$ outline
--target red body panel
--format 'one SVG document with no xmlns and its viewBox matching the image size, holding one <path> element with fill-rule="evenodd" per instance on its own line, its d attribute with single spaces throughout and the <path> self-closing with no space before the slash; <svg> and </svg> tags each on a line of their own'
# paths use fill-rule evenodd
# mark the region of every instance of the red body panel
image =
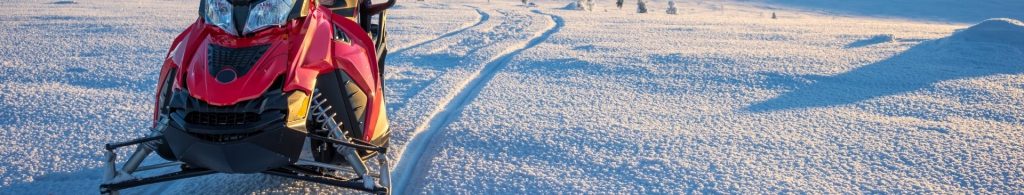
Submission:
<svg viewBox="0 0 1024 195">
<path fill-rule="evenodd" d="M 367 105 L 367 109 L 364 133 L 364 141 L 372 138 L 377 116 L 381 114 L 382 100 L 381 86 L 374 45 L 367 33 L 355 22 L 335 14 L 321 6 L 311 6 L 308 16 L 292 20 L 285 25 L 264 30 L 247 37 L 238 37 L 226 33 L 215 26 L 206 24 L 199 18 L 174 40 L 162 68 L 159 82 L 170 76 L 178 78 L 174 83 L 174 90 L 187 89 L 193 97 L 214 106 L 229 106 L 240 102 L 257 98 L 267 90 L 276 79 L 283 76 L 285 92 L 299 90 L 309 95 L 314 87 L 318 75 L 335 71 L 342 71 L 349 75 L 364 92 L 371 97 Z M 207 63 L 207 51 L 211 43 L 222 47 L 237 48 L 265 45 L 270 45 L 269 49 L 246 74 L 226 83 L 219 82 L 209 73 Z M 339 25 L 352 43 L 332 40 L 334 29 L 331 24 Z M 162 81 L 157 87 L 157 103 L 161 95 Z M 168 75 L 173 68 L 179 70 L 176 75 Z M 154 108 L 154 121 L 159 111 Z"/>
</svg>

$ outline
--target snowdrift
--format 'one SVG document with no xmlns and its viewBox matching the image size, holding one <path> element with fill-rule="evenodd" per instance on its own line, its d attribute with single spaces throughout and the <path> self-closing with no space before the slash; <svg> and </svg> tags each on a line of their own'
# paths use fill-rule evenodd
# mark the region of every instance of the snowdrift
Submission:
<svg viewBox="0 0 1024 195">
<path fill-rule="evenodd" d="M 579 6 L 578 6 L 576 2 L 572 2 L 561 8 L 564 10 L 581 10 Z"/>
<path fill-rule="evenodd" d="M 947 40 L 1000 44 L 1005 44 L 1020 49 L 1024 49 L 1024 22 L 1017 20 L 1006 18 L 995 18 L 993 19 L 989 19 L 953 34 Z"/>
<path fill-rule="evenodd" d="M 965 63 L 966 64 L 984 64 L 1000 66 L 1020 65 L 1024 65 L 1024 23 L 1018 20 L 1006 18 L 989 19 L 964 29 L 958 30 L 948 37 L 929 42 L 922 43 L 920 47 L 927 50 L 935 55 L 948 56 L 955 56 L 964 59 L 969 59 L 975 63 Z"/>
<path fill-rule="evenodd" d="M 839 106 L 859 103 L 867 100 L 907 93 L 932 88 L 942 82 L 984 77 L 1001 74 L 1015 74 L 1023 72 L 1018 66 L 1024 64 L 1024 24 L 1017 20 L 1002 18 L 984 20 L 980 23 L 955 32 L 949 36 L 922 42 L 889 58 L 871 63 L 843 73 L 825 76 L 805 76 L 813 81 L 813 84 L 786 93 L 775 98 L 751 105 L 748 110 L 759 112 Z M 854 48 L 881 43 L 906 41 L 889 34 L 881 34 L 849 44 L 846 48 Z"/>
<path fill-rule="evenodd" d="M 593 6 L 593 2 L 592 1 L 582 0 L 578 0 L 573 2 L 572 2 L 561 8 L 564 10 L 573 10 L 588 11 L 592 11 Z"/>
</svg>

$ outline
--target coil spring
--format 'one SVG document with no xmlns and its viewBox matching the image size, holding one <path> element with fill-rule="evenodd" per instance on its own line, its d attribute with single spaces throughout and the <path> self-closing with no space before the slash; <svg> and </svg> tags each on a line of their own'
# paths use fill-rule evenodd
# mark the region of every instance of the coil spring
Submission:
<svg viewBox="0 0 1024 195">
<path fill-rule="evenodd" d="M 334 119 L 337 114 L 331 111 L 333 107 L 330 105 L 326 105 L 327 101 L 318 90 L 314 90 L 313 97 L 311 115 L 313 115 L 313 119 L 316 123 L 320 124 L 320 128 L 316 131 L 321 132 L 327 131 L 330 137 L 337 139 L 348 140 L 347 137 L 340 127 L 340 124 L 335 121 Z"/>
</svg>

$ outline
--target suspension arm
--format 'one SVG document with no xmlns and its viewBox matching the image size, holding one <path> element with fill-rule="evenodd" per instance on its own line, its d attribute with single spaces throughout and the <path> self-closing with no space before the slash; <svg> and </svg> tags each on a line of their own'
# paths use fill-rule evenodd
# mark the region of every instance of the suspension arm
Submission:
<svg viewBox="0 0 1024 195">
<path fill-rule="evenodd" d="M 163 136 L 161 135 L 155 135 L 157 136 L 153 136 L 147 137 L 134 139 L 129 141 L 123 142 L 108 143 L 105 145 L 105 149 L 109 151 L 110 150 L 114 150 L 122 147 L 139 144 L 152 141 L 155 141 L 163 138 Z"/>
<path fill-rule="evenodd" d="M 271 175 L 289 178 L 306 181 L 324 184 L 334 186 L 357 190 L 378 194 L 387 194 L 389 189 L 384 187 L 376 187 L 376 186 L 371 189 L 364 188 L 364 187 L 362 182 L 347 180 L 341 180 L 334 178 L 322 177 L 318 176 L 314 176 L 299 174 L 285 170 L 277 169 L 265 171 L 263 173 Z"/>
<path fill-rule="evenodd" d="M 100 184 L 100 194 L 108 194 L 123 189 L 156 183 L 188 178 L 202 176 L 214 173 L 214 171 L 206 169 L 188 169 L 177 172 L 156 176 L 143 178 L 131 179 L 109 183 Z"/>
<path fill-rule="evenodd" d="M 360 142 L 352 142 L 352 143 L 339 140 L 333 138 L 325 137 L 313 134 L 308 134 L 309 138 L 322 141 L 354 148 L 359 149 L 386 153 L 388 147 L 380 147 Z"/>
</svg>

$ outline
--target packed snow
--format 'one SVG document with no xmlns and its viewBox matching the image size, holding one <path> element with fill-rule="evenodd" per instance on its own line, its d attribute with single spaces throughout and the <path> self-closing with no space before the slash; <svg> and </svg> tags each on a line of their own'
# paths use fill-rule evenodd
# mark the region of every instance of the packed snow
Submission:
<svg viewBox="0 0 1024 195">
<path fill-rule="evenodd" d="M 669 0 L 646 0 L 647 13 L 637 13 L 636 1 L 626 1 L 620 10 L 612 1 L 594 1 L 588 12 L 565 8 L 578 0 L 534 1 L 535 7 L 516 1 L 426 1 L 401 1 L 390 13 L 390 53 L 385 77 L 393 134 L 391 143 L 396 192 L 408 194 L 642 193 L 647 194 L 718 193 L 952 193 L 1013 194 L 1024 189 L 1024 28 L 1024 3 L 1012 0 L 951 1 L 807 0 L 719 1 L 674 0 L 676 15 L 667 14 Z M 196 19 L 198 0 L 96 0 L 50 1 L 10 0 L 0 4 L 0 102 L 0 194 L 77 194 L 97 192 L 102 176 L 102 144 L 142 136 L 149 127 L 158 68 L 173 37 Z M 218 174 L 127 190 L 129 194 L 353 193 L 333 187 L 263 175 Z M 162 162 L 156 156 L 146 162 Z"/>
</svg>

